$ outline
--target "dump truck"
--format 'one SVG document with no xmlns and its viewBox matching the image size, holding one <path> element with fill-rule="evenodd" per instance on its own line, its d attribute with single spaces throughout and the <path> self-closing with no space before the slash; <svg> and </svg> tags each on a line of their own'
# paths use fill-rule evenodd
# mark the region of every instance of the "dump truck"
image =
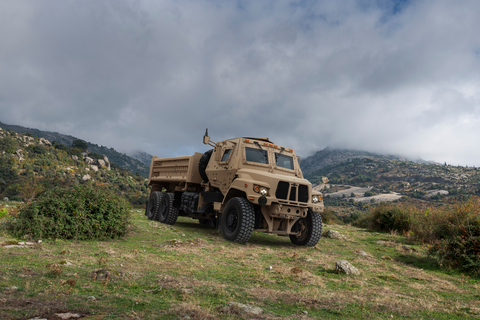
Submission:
<svg viewBox="0 0 480 320">
<path fill-rule="evenodd" d="M 304 178 L 299 165 L 299 159 L 293 149 L 283 147 L 273 143 L 267 138 L 244 137 L 231 139 L 215 143 L 211 141 L 207 131 L 203 138 L 203 143 L 214 148 L 204 153 L 195 153 L 194 155 L 166 158 L 153 157 L 151 161 L 148 183 L 151 189 L 145 213 L 148 219 L 171 225 L 176 223 L 178 216 L 183 216 L 198 219 L 200 224 L 214 226 L 219 230 L 224 238 L 230 241 L 244 243 L 248 241 L 254 231 L 290 237 L 292 243 L 301 246 L 315 246 L 321 237 L 322 231 L 322 221 L 320 213 L 324 210 L 322 193 L 312 189 L 312 184 Z M 327 179 L 323 177 L 323 184 L 327 183 Z"/>
</svg>

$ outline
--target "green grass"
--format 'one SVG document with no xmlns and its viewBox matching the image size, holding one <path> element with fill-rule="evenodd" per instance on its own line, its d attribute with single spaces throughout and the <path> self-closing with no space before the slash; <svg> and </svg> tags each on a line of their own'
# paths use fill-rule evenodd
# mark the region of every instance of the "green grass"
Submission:
<svg viewBox="0 0 480 320">
<path fill-rule="evenodd" d="M 478 279 L 457 272 L 440 269 L 426 254 L 427 247 L 409 244 L 416 251 L 406 252 L 403 248 L 408 239 L 395 234 L 372 232 L 346 225 L 326 225 L 324 230 L 334 229 L 348 237 L 346 241 L 323 238 L 315 248 L 298 247 L 291 244 L 289 238 L 255 233 L 247 244 L 226 242 L 215 229 L 202 226 L 194 220 L 181 217 L 174 227 L 147 220 L 142 211 L 136 209 L 132 216 L 134 226 L 128 237 L 120 240 L 104 241 L 81 241 L 47 240 L 25 248 L 4 248 L 8 241 L 22 241 L 0 233 L 0 319 L 19 319 L 47 315 L 60 311 L 78 312 L 86 319 L 181 319 L 187 315 L 192 319 L 276 319 L 302 317 L 328 319 L 396 319 L 467 319 L 480 317 L 479 299 L 480 285 Z M 220 309 L 227 306 L 230 301 L 254 305 L 263 309 L 263 315 L 253 316 L 240 312 L 223 313 Z M 340 275 L 335 272 L 335 262 L 345 258 L 360 270 L 361 276 Z M 113 277 L 94 280 L 94 270 L 109 270 Z M 365 257 L 358 254 L 359 249 L 369 254 Z M 4 289 L 11 286 L 19 287 L 15 290 Z M 95 300 L 87 299 L 94 295 Z"/>
</svg>

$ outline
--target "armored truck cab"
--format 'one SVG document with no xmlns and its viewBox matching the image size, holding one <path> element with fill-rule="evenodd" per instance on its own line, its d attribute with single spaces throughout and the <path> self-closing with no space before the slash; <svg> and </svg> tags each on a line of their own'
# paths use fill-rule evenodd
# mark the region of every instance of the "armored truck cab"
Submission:
<svg viewBox="0 0 480 320">
<path fill-rule="evenodd" d="M 214 147 L 203 154 L 199 153 L 190 156 L 169 158 L 161 158 L 153 157 L 150 168 L 149 183 L 152 188 L 146 211 L 147 218 L 173 225 L 179 215 L 198 219 L 200 223 L 214 225 L 220 230 L 225 239 L 238 242 L 248 242 L 253 230 L 290 237 L 293 244 L 305 246 L 315 246 L 321 237 L 322 225 L 320 214 L 324 209 L 322 194 L 313 190 L 310 182 L 303 178 L 298 159 L 293 149 L 286 148 L 275 144 L 267 138 L 237 138 L 215 143 L 205 134 L 204 143 Z"/>
</svg>

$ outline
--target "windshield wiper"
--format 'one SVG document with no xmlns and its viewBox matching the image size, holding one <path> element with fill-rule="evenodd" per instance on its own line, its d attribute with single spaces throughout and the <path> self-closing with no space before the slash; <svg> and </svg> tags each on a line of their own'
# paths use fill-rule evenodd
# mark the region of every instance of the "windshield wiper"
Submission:
<svg viewBox="0 0 480 320">
<path fill-rule="evenodd" d="M 264 158 L 267 162 L 268 163 L 267 155 L 267 151 L 262 148 L 260 144 L 256 141 L 254 141 L 254 145 L 255 143 L 263 152 L 264 150 L 263 154 Z"/>
</svg>

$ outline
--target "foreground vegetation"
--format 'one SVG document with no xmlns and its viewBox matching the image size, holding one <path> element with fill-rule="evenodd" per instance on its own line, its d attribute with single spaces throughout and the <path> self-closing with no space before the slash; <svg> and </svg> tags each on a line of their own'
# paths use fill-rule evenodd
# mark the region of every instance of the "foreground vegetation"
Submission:
<svg viewBox="0 0 480 320">
<path fill-rule="evenodd" d="M 119 240 L 94 241 L 45 240 L 39 243 L 21 245 L 6 232 L 0 233 L 0 319 L 27 319 L 34 316 L 47 317 L 61 311 L 81 314 L 84 319 L 246 319 L 314 318 L 379 319 L 391 318 L 416 319 L 463 319 L 480 317 L 480 309 L 478 305 L 480 284 L 475 276 L 439 268 L 435 259 L 427 255 L 428 246 L 411 244 L 409 238 L 397 232 L 385 233 L 372 231 L 345 225 L 325 225 L 324 230 L 335 230 L 346 236 L 345 240 L 322 238 L 315 248 L 294 247 L 287 238 L 257 233 L 245 245 L 224 241 L 216 230 L 200 225 L 196 221 L 181 217 L 173 227 L 145 219 L 143 210 L 134 210 L 132 214 L 133 227 L 129 236 Z M 359 277 L 335 273 L 335 262 L 345 258 L 361 271 Z M 247 314 L 236 308 L 221 311 L 230 301 L 258 306 L 264 310 L 261 315 Z"/>
<path fill-rule="evenodd" d="M 368 214 L 362 216 L 355 224 L 373 230 L 402 232 L 409 239 L 424 244 L 432 244 L 428 252 L 432 256 L 436 257 L 438 265 L 458 269 L 480 276 L 480 198 L 474 197 L 464 203 L 459 203 L 449 206 L 439 206 L 421 207 L 404 204 L 382 204 L 373 208 Z"/>
</svg>

